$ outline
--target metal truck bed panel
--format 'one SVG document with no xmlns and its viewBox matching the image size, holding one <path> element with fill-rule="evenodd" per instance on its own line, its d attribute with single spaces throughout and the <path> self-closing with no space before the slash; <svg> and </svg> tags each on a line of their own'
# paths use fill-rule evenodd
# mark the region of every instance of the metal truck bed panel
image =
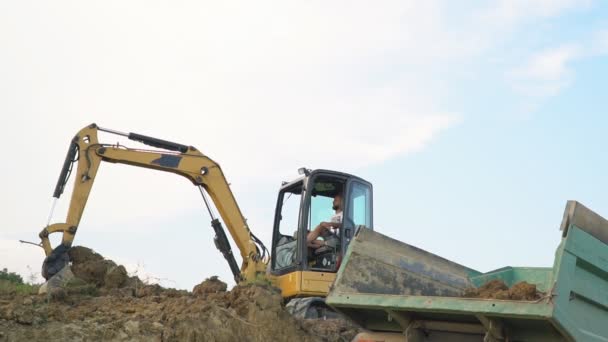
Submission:
<svg viewBox="0 0 608 342">
<path fill-rule="evenodd" d="M 608 341 L 608 246 L 579 227 L 573 225 L 569 227 L 567 238 L 563 241 L 558 250 L 561 254 L 558 258 L 559 262 L 555 266 L 556 275 L 553 292 L 555 307 L 553 318 L 557 325 L 570 334 L 578 341 Z"/>
<path fill-rule="evenodd" d="M 507 267 L 483 274 L 411 246 L 386 237 L 376 232 L 361 230 L 350 245 L 335 282 L 326 302 L 371 331 L 399 332 L 405 334 L 407 341 L 436 341 L 451 335 L 449 340 L 462 341 L 504 340 L 521 341 L 608 341 L 608 221 L 576 202 L 569 200 L 562 224 L 563 238 L 557 249 L 553 268 Z M 524 301 L 466 298 L 459 297 L 465 287 L 473 285 L 478 286 L 492 279 L 501 279 L 510 286 L 521 280 L 534 284 L 546 294 L 537 301 Z M 375 281 L 377 275 L 381 276 L 382 281 Z"/>
<path fill-rule="evenodd" d="M 564 337 L 563 333 L 553 325 L 551 321 L 541 318 L 533 319 L 529 316 L 513 317 L 501 317 L 491 316 L 464 311 L 463 307 L 460 312 L 443 313 L 438 311 L 431 311 L 421 312 L 416 308 L 409 310 L 401 308 L 397 309 L 383 308 L 365 308 L 364 315 L 361 308 L 353 308 L 349 307 L 339 310 L 344 314 L 371 331 L 391 332 L 402 334 L 410 327 L 421 329 L 425 332 L 427 338 L 420 341 L 458 341 L 463 338 L 463 333 L 471 341 L 483 341 L 490 325 L 495 324 L 508 327 L 508 331 L 511 341 L 572 341 L 568 337 Z M 482 319 L 489 323 L 487 327 L 482 323 Z M 583 338 L 577 341 L 588 341 Z"/>
<path fill-rule="evenodd" d="M 362 228 L 358 230 L 346 254 L 337 277 L 342 278 L 334 283 L 334 290 L 339 293 L 372 293 L 377 294 L 459 296 L 464 288 L 473 286 L 468 277 L 482 274 L 481 273 L 405 243 L 398 241 L 369 229 Z"/>
</svg>

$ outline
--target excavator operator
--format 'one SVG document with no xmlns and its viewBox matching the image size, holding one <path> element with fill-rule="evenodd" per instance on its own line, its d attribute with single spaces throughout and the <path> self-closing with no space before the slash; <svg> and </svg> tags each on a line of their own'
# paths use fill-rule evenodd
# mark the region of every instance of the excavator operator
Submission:
<svg viewBox="0 0 608 342">
<path fill-rule="evenodd" d="M 339 244 L 339 235 L 331 231 L 331 229 L 338 229 L 341 227 L 343 211 L 342 210 L 342 194 L 338 194 L 334 196 L 332 208 L 336 213 L 328 221 L 319 223 L 316 228 L 307 233 L 307 246 L 313 250 L 315 254 L 319 254 L 336 249 Z M 280 243 L 281 247 L 277 248 L 277 255 L 276 260 L 278 267 L 285 267 L 292 264 L 295 259 L 296 247 L 297 245 L 293 242 L 297 237 L 296 233 L 293 238 L 288 238 L 288 242 Z M 323 240 L 318 239 L 321 236 Z"/>
<path fill-rule="evenodd" d="M 309 232 L 307 236 L 307 246 L 317 251 L 324 247 L 336 248 L 338 240 L 337 235 L 331 229 L 337 230 L 341 227 L 343 214 L 342 197 L 341 193 L 334 196 L 332 208 L 336 213 L 330 218 L 330 221 L 320 222 L 315 229 Z M 317 238 L 322 236 L 323 240 Z"/>
</svg>

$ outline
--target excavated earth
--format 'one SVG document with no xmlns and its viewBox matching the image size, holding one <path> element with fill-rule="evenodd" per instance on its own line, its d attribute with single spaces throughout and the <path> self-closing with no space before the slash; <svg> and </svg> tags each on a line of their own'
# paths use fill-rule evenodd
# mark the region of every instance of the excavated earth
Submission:
<svg viewBox="0 0 608 342">
<path fill-rule="evenodd" d="M 231 291 L 227 291 L 227 285 L 215 277 L 211 277 L 195 287 L 192 292 L 163 288 L 157 285 L 147 285 L 137 278 L 128 276 L 124 268 L 84 247 L 73 247 L 70 253 L 72 273 L 76 276 L 62 288 L 54 289 L 43 295 L 0 295 L 0 341 L 100 341 L 290 341 L 350 341 L 360 330 L 347 320 L 297 320 L 285 310 L 281 296 L 277 289 L 266 286 L 251 285 L 234 287 Z"/>
<path fill-rule="evenodd" d="M 477 288 L 470 288 L 466 289 L 463 297 L 474 298 L 496 299 L 509 300 L 516 300 L 531 301 L 536 300 L 542 297 L 542 293 L 537 290 L 535 284 L 530 284 L 524 281 L 516 283 L 510 288 L 501 280 L 492 280 Z"/>
</svg>

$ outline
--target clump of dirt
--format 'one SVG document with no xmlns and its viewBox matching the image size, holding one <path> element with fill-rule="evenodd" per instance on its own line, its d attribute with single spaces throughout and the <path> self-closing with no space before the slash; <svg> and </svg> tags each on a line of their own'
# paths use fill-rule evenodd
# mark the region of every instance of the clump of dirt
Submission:
<svg viewBox="0 0 608 342">
<path fill-rule="evenodd" d="M 103 258 L 89 249 L 78 248 L 71 257 L 75 278 L 69 281 L 64 289 L 44 295 L 0 295 L 0 341 L 94 340 L 133 341 L 263 341 L 271 340 L 286 341 L 349 341 L 359 330 L 354 324 L 341 320 L 298 321 L 286 311 L 279 290 L 268 286 L 251 285 L 237 286 L 228 292 L 226 284 L 216 277 L 211 277 L 195 287 L 193 292 L 164 288 L 158 285 L 148 285 L 128 277 L 123 267 Z M 80 289 L 77 296 L 75 289 Z"/>
<path fill-rule="evenodd" d="M 124 266 L 116 264 L 114 261 L 105 259 L 104 257 L 89 248 L 81 246 L 74 246 L 68 252 L 71 263 L 71 269 L 75 277 L 82 280 L 88 284 L 93 284 L 103 292 L 113 289 L 125 288 L 125 287 L 137 289 L 144 287 L 144 283 L 137 277 L 129 277 Z"/>
<path fill-rule="evenodd" d="M 511 299 L 518 300 L 529 300 L 527 301 L 539 299 L 542 295 L 536 290 L 536 285 L 525 282 L 519 282 L 512 287 L 509 291 Z"/>
<path fill-rule="evenodd" d="M 478 288 L 466 288 L 463 297 L 476 298 L 510 300 L 517 300 L 532 301 L 541 298 L 542 294 L 536 289 L 536 285 L 528 283 L 524 281 L 516 283 L 510 288 L 501 280 L 491 280 L 484 284 Z"/>
<path fill-rule="evenodd" d="M 193 294 L 196 296 L 205 296 L 208 294 L 213 293 L 226 292 L 227 288 L 227 284 L 219 280 L 217 276 L 212 276 L 201 283 L 197 285 L 193 289 Z"/>
<path fill-rule="evenodd" d="M 75 246 L 70 249 L 68 253 L 71 263 L 71 269 L 75 277 L 80 279 L 90 284 L 95 284 L 98 288 L 109 289 L 121 288 L 127 286 L 136 287 L 144 284 L 137 277 L 129 277 L 126 270 L 123 265 L 118 265 L 112 261 L 105 258 L 91 249 L 80 246 Z"/>
<path fill-rule="evenodd" d="M 89 248 L 81 246 L 75 246 L 70 248 L 68 252 L 71 263 L 82 264 L 89 262 L 101 261 L 104 260 L 104 257 Z"/>
<path fill-rule="evenodd" d="M 300 321 L 304 329 L 315 336 L 321 336 L 333 341 L 352 341 L 358 333 L 360 333 L 362 329 L 347 319 L 308 319 Z"/>
<path fill-rule="evenodd" d="M 477 288 L 467 288 L 465 291 L 464 297 L 479 298 L 486 298 L 505 299 L 505 297 L 508 297 L 508 286 L 501 280 L 492 280 Z"/>
<path fill-rule="evenodd" d="M 129 278 L 126 270 L 124 266 L 120 265 L 107 269 L 104 278 L 104 286 L 108 288 L 119 288 L 124 286 Z"/>
</svg>

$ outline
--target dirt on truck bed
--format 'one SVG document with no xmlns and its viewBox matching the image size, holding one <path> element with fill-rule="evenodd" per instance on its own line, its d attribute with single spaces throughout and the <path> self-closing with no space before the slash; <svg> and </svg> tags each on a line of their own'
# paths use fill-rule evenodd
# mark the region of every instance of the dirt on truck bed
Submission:
<svg viewBox="0 0 608 342">
<path fill-rule="evenodd" d="M 524 281 L 516 283 L 510 288 L 501 280 L 491 280 L 484 284 L 478 288 L 470 288 L 466 289 L 463 297 L 474 298 L 496 299 L 509 300 L 516 300 L 531 301 L 536 300 L 542 297 L 542 293 L 537 290 L 535 284 L 530 284 Z"/>
<path fill-rule="evenodd" d="M 358 333 L 358 328 L 346 320 L 297 320 L 285 310 L 281 296 L 277 289 L 267 286 L 250 285 L 234 287 L 231 291 L 227 291 L 227 285 L 215 277 L 211 277 L 195 287 L 193 292 L 163 288 L 157 285 L 147 285 L 137 278 L 128 276 L 124 268 L 83 247 L 73 247 L 70 253 L 74 278 L 61 289 L 53 289 L 43 295 L 0 294 L 0 341 L 43 341 L 53 340 L 86 341 L 110 340 L 115 341 L 349 341 Z"/>
</svg>

